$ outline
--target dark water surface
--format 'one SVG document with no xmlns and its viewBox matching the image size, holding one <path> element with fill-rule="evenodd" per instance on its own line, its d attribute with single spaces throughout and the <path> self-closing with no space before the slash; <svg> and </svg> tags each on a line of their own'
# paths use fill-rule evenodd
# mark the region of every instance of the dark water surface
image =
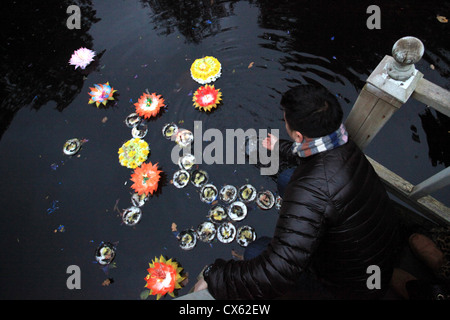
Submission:
<svg viewBox="0 0 450 320">
<path fill-rule="evenodd" d="M 0 269 L 0 299 L 138 299 L 144 288 L 147 265 L 154 257 L 162 255 L 175 258 L 193 278 L 180 294 L 187 293 L 201 269 L 218 258 L 231 259 L 231 249 L 244 252 L 237 244 L 199 243 L 195 249 L 187 252 L 180 249 L 171 228 L 173 221 L 181 230 L 203 222 L 210 206 L 199 201 L 198 190 L 191 185 L 178 190 L 168 182 L 178 167 L 171 162 L 172 142 L 162 138 L 161 130 L 164 124 L 172 121 L 189 130 L 194 130 L 194 121 L 202 121 L 202 129 L 280 129 L 281 137 L 286 138 L 279 101 L 283 92 L 298 83 L 320 83 L 337 95 L 347 117 L 366 79 L 397 39 L 410 34 L 423 40 L 427 52 L 417 66 L 428 80 L 449 89 L 450 57 L 448 45 L 448 24 L 438 22 L 436 15 L 450 16 L 450 6 L 442 1 L 426 1 L 410 6 L 400 1 L 381 2 L 381 30 L 368 30 L 366 24 L 368 3 L 353 1 L 334 2 L 310 1 L 163 1 L 79 0 L 51 2 L 11 1 L 3 20 L 5 27 L 2 44 L 1 80 L 0 207 L 2 211 Z M 430 123 L 434 133 L 443 128 L 432 123 L 436 113 L 425 115 L 425 105 L 410 101 L 398 111 L 365 152 L 413 183 L 417 183 L 448 166 L 449 148 L 439 147 L 448 132 L 433 134 L 427 129 Z M 143 206 L 143 218 L 136 228 L 125 226 L 114 208 L 117 201 L 120 210 L 130 205 L 131 170 L 119 165 L 117 149 L 132 136 L 123 121 L 134 109 L 133 104 L 147 88 L 164 96 L 168 107 L 162 116 L 149 122 L 149 133 L 145 138 L 151 149 L 150 161 L 158 164 L 167 176 L 160 193 Z M 215 56 L 222 64 L 222 75 L 214 84 L 223 92 L 223 104 L 215 111 L 207 115 L 194 109 L 191 95 L 199 86 L 190 76 L 189 67 L 194 60 L 207 55 Z M 203 165 L 215 185 L 252 183 L 257 189 L 276 190 L 275 182 L 251 165 Z M 250 205 L 250 213 L 244 222 L 255 227 L 259 236 L 271 236 L 277 217 L 276 209 L 265 212 Z M 101 109 L 88 105 L 90 86 L 108 81 L 119 92 L 116 101 Z M 103 241 L 117 242 L 116 268 L 110 270 L 108 275 L 95 263 L 94 250 Z M 81 71 L 67 64 L 72 52 L 82 46 L 95 50 L 99 56 L 98 64 Z M 81 30 L 68 30 L 66 8 L 73 3 L 82 8 Z M 78 156 L 68 157 L 62 153 L 63 142 L 74 137 L 88 139 Z M 72 264 L 81 268 L 81 290 L 70 290 L 66 287 L 67 269 Z M 449 206 L 448 188 L 434 195 Z M 107 277 L 115 279 L 111 286 L 101 286 Z M 64 233 L 56 230 L 64 225 Z"/>
</svg>

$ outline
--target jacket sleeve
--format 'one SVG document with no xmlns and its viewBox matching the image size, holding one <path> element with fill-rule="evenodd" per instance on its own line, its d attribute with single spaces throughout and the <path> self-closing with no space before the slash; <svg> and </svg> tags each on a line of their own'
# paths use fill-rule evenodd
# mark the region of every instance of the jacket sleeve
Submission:
<svg viewBox="0 0 450 320">
<path fill-rule="evenodd" d="M 294 142 L 287 140 L 281 139 L 277 142 L 279 143 L 278 149 L 279 147 L 279 153 L 280 159 L 286 162 L 294 165 L 298 164 L 298 156 L 292 152 L 293 148 Z"/>
<path fill-rule="evenodd" d="M 217 299 L 271 299 L 282 296 L 291 290 L 295 289 L 296 283 L 302 272 L 309 267 L 311 257 L 318 245 L 324 227 L 323 218 L 328 202 L 325 196 L 296 187 L 297 181 L 293 181 L 287 190 L 285 195 L 273 238 L 267 249 L 260 255 L 250 260 L 239 261 L 229 260 L 231 261 L 216 260 L 205 279 L 208 284 L 208 291 Z"/>
</svg>

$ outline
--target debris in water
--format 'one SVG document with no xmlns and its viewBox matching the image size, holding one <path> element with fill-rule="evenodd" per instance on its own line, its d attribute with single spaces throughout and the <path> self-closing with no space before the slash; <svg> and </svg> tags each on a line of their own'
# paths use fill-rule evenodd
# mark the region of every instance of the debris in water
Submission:
<svg viewBox="0 0 450 320">
<path fill-rule="evenodd" d="M 65 228 L 64 225 L 59 225 L 57 229 L 54 230 L 54 233 L 61 232 L 65 232 Z"/>
<path fill-rule="evenodd" d="M 448 19 L 444 16 L 438 15 L 436 17 L 439 22 L 444 23 L 448 23 Z"/>
<path fill-rule="evenodd" d="M 108 278 L 102 282 L 102 286 L 108 286 L 114 282 L 115 281 L 111 278 Z"/>
<path fill-rule="evenodd" d="M 54 212 L 55 210 L 59 209 L 59 206 L 57 205 L 59 202 L 58 200 L 54 200 L 51 205 L 51 207 L 47 209 L 47 213 L 49 214 Z"/>
</svg>

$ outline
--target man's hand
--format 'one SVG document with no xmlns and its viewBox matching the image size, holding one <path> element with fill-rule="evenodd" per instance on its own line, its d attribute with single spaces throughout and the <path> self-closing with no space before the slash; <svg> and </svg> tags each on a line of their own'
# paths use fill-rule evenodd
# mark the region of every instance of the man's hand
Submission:
<svg viewBox="0 0 450 320">
<path fill-rule="evenodd" d="M 277 137 L 269 133 L 267 137 L 262 141 L 262 146 L 269 150 L 273 150 L 276 143 L 277 143 L 278 139 Z"/>
<path fill-rule="evenodd" d="M 202 290 L 207 289 L 208 285 L 206 281 L 202 278 L 195 284 L 194 288 L 194 292 Z"/>
</svg>

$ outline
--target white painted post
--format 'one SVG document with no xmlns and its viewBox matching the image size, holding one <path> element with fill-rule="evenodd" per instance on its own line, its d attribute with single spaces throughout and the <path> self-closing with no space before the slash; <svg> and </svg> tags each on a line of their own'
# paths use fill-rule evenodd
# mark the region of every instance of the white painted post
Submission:
<svg viewBox="0 0 450 320">
<path fill-rule="evenodd" d="M 412 37 L 403 37 L 394 44 L 392 51 L 393 57 L 386 55 L 369 77 L 350 113 L 345 124 L 351 137 L 362 150 L 371 142 L 374 137 L 395 112 L 407 101 L 414 91 L 419 80 L 423 78 L 423 74 L 414 68 L 414 64 L 420 60 L 424 52 L 424 47 L 422 43 L 419 39 Z"/>
</svg>

